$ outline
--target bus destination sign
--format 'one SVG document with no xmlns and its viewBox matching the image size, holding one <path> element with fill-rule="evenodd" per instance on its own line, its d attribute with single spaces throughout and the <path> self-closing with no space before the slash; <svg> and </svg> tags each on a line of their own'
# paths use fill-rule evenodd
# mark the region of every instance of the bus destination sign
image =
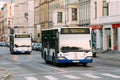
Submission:
<svg viewBox="0 0 120 80">
<path fill-rule="evenodd" d="M 31 36 L 28 34 L 18 34 L 20 35 L 15 35 L 15 38 L 29 38 Z"/>
<path fill-rule="evenodd" d="M 62 28 L 61 30 L 61 34 L 89 34 L 90 32 L 89 28 Z"/>
</svg>

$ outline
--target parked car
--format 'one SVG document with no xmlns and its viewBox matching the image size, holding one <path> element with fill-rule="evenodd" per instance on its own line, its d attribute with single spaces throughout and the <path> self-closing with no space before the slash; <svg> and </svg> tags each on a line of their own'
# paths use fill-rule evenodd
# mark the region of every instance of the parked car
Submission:
<svg viewBox="0 0 120 80">
<path fill-rule="evenodd" d="M 41 51 L 41 43 L 32 43 L 32 49 L 34 50 Z"/>
<path fill-rule="evenodd" d="M 4 47 L 8 46 L 6 42 L 0 42 L 0 46 L 4 46 Z"/>
</svg>

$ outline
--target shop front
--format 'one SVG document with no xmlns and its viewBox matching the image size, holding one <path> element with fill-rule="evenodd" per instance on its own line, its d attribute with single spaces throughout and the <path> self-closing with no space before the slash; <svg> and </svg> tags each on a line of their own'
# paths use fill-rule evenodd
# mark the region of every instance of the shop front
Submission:
<svg viewBox="0 0 120 80">
<path fill-rule="evenodd" d="M 120 51 L 120 23 L 116 23 L 118 24 L 112 24 L 113 32 L 113 40 L 114 38 L 113 42 L 113 46 L 114 50 L 116 50 Z"/>
<path fill-rule="evenodd" d="M 102 27 L 104 26 L 100 25 L 93 25 L 89 27 L 92 29 L 91 36 L 92 34 L 92 48 L 98 50 L 103 48 L 103 34 Z"/>
</svg>

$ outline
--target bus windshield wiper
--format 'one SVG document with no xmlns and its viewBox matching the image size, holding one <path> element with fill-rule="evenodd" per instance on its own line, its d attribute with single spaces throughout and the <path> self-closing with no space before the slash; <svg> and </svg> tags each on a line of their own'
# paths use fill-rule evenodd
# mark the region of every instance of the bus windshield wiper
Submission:
<svg viewBox="0 0 120 80">
<path fill-rule="evenodd" d="M 78 47 L 74 47 L 64 46 L 66 47 L 62 47 L 61 50 L 61 51 L 65 52 L 72 51 L 78 51 L 82 48 Z"/>
<path fill-rule="evenodd" d="M 19 45 L 15 44 L 15 47 L 30 47 L 30 45 Z"/>
<path fill-rule="evenodd" d="M 87 50 L 80 47 L 74 47 L 64 46 L 66 47 L 62 47 L 61 50 L 63 52 L 67 52 L 74 51 L 85 52 L 89 52 L 91 50 Z"/>
<path fill-rule="evenodd" d="M 15 44 L 14 43 L 15 47 L 19 47 L 19 45 Z"/>
<path fill-rule="evenodd" d="M 30 45 L 22 45 L 19 47 L 30 47 Z"/>
</svg>

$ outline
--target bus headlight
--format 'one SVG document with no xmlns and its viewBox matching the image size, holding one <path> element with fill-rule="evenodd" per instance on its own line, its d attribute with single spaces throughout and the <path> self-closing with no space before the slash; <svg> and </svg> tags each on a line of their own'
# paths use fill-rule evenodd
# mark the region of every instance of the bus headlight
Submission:
<svg viewBox="0 0 120 80">
<path fill-rule="evenodd" d="M 14 48 L 14 51 L 18 51 L 18 49 L 16 48 Z"/>
<path fill-rule="evenodd" d="M 64 60 L 66 58 L 62 57 L 58 57 L 59 60 Z"/>
<path fill-rule="evenodd" d="M 58 52 L 58 57 L 64 56 L 64 53 L 60 52 L 59 54 Z"/>
<path fill-rule="evenodd" d="M 60 60 L 64 60 L 65 59 L 64 54 L 65 53 L 60 52 L 58 55 L 58 59 Z"/>
<path fill-rule="evenodd" d="M 85 59 L 93 59 L 91 58 L 93 57 L 89 56 Z"/>
<path fill-rule="evenodd" d="M 30 47 L 29 46 L 28 51 L 32 51 L 32 48 Z"/>
</svg>

